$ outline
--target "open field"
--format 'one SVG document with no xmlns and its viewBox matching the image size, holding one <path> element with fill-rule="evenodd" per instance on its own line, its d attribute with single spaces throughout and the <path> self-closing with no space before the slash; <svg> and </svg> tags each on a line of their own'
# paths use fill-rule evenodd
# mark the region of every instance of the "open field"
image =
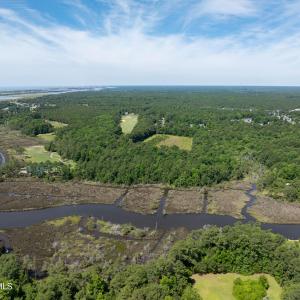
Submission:
<svg viewBox="0 0 300 300">
<path fill-rule="evenodd" d="M 50 142 L 54 140 L 55 139 L 55 135 L 52 131 L 51 133 L 41 134 L 37 135 L 37 137 L 47 142 Z"/>
<path fill-rule="evenodd" d="M 213 214 L 228 215 L 241 219 L 243 218 L 241 213 L 242 209 L 245 205 L 249 199 L 248 198 L 244 190 L 236 190 L 228 189 L 220 190 L 210 189 L 208 192 L 207 213 Z"/>
<path fill-rule="evenodd" d="M 62 159 L 58 153 L 54 152 L 49 152 L 44 149 L 44 144 L 51 141 L 55 139 L 55 133 L 41 134 L 36 137 L 31 137 L 23 135 L 18 131 L 9 129 L 8 127 L 0 126 L 0 149 L 10 156 L 11 156 L 24 161 L 37 163 L 49 161 L 52 162 L 62 162 L 69 165 L 73 168 L 75 167 L 75 162 L 70 160 L 66 160 Z M 55 126 L 63 127 L 59 124 Z M 67 124 L 60 123 L 64 126 Z"/>
<path fill-rule="evenodd" d="M 48 122 L 56 129 L 62 128 L 67 126 L 69 125 L 61 122 L 55 121 L 49 121 L 48 119 L 47 123 Z"/>
<path fill-rule="evenodd" d="M 132 114 L 127 114 L 129 115 L 122 116 L 121 123 L 120 125 L 124 134 L 130 134 L 137 123 L 138 121 L 138 115 Z"/>
<path fill-rule="evenodd" d="M 50 152 L 46 150 L 45 150 L 44 146 L 38 145 L 37 146 L 33 146 L 27 147 L 26 146 L 24 154 L 25 156 L 25 160 L 28 161 L 35 163 L 39 163 L 48 161 L 53 162 L 62 162 L 62 158 L 61 157 L 58 153 L 54 152 Z"/>
<path fill-rule="evenodd" d="M 48 207 L 52 207 L 64 205 L 92 203 L 98 203 L 111 204 L 125 192 L 125 189 L 108 187 L 97 185 L 78 183 L 74 182 L 64 183 L 46 183 L 42 181 L 24 180 L 26 181 L 6 181 L 1 183 L 0 188 L 0 210 L 4 211 L 17 210 L 23 210 L 38 209 Z"/>
<path fill-rule="evenodd" d="M 157 139 L 158 143 L 155 145 L 159 147 L 161 146 L 165 146 L 169 147 L 176 146 L 181 149 L 183 150 L 190 151 L 192 148 L 193 139 L 189 137 L 180 136 L 170 135 L 160 134 L 156 134 L 145 140 L 145 142 L 156 141 Z"/>
<path fill-rule="evenodd" d="M 57 263 L 63 261 L 65 266 L 71 268 L 80 270 L 98 263 L 105 267 L 111 267 L 114 262 L 124 264 L 142 262 L 157 257 L 166 253 L 177 240 L 186 236 L 187 232 L 181 229 L 165 232 L 144 230 L 143 236 L 133 236 L 139 229 L 131 226 L 131 233 L 125 236 L 122 230 L 126 225 L 110 224 L 108 226 L 115 229 L 114 234 L 110 234 L 102 233 L 104 224 L 98 225 L 95 219 L 74 216 L 64 218 L 46 222 L 25 228 L 11 229 L 2 232 L 7 236 L 16 255 L 26 263 L 29 269 L 36 269 L 40 270 L 47 269 L 50 265 L 54 266 Z M 116 231 L 117 227 L 121 231 Z"/>
<path fill-rule="evenodd" d="M 165 213 L 169 214 L 176 213 L 199 213 L 203 212 L 204 200 L 204 194 L 199 191 L 193 190 L 169 190 L 165 206 Z"/>
<path fill-rule="evenodd" d="M 233 288 L 233 283 L 236 278 L 241 278 L 242 280 L 249 279 L 258 279 L 260 275 L 265 275 L 267 279 L 270 286 L 268 290 L 267 295 L 269 300 L 280 300 L 281 298 L 282 289 L 276 281 L 275 278 L 267 274 L 257 274 L 250 276 L 245 276 L 233 273 L 226 274 L 217 274 L 195 275 L 191 276 L 195 281 L 194 287 L 197 289 L 203 300 L 235 300 L 232 294 Z"/>
<path fill-rule="evenodd" d="M 56 152 L 50 152 L 46 150 L 45 150 L 44 146 L 40 145 L 36 145 L 36 146 L 25 147 L 25 149 L 24 154 L 18 156 L 20 159 L 24 158 L 25 161 L 35 163 L 40 163 L 49 161 L 52 162 L 61 162 L 68 165 L 73 169 L 76 165 L 75 161 L 62 159 L 62 157 Z"/>
<path fill-rule="evenodd" d="M 281 202 L 268 197 L 257 195 L 257 200 L 253 206 L 248 209 L 248 212 L 260 222 L 271 223 L 300 224 L 300 204 L 296 203 Z"/>
<path fill-rule="evenodd" d="M 153 187 L 134 187 L 136 188 L 131 188 L 124 198 L 122 202 L 122 207 L 127 210 L 136 212 L 144 214 L 154 214 L 159 206 L 161 197 L 163 196 L 163 190 L 159 188 Z"/>
</svg>

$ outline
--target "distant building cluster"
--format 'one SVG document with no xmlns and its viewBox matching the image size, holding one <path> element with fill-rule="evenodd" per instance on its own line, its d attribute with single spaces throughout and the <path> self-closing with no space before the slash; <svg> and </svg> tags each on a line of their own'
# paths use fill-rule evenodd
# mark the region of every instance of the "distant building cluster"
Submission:
<svg viewBox="0 0 300 300">
<path fill-rule="evenodd" d="M 9 111 L 14 110 L 15 107 L 29 108 L 31 110 L 29 111 L 34 111 L 38 109 L 40 106 L 40 104 L 38 104 L 32 103 L 34 104 L 20 102 L 14 101 L 15 102 L 10 102 L 10 105 L 4 108 L 1 109 L 4 111 Z"/>
</svg>

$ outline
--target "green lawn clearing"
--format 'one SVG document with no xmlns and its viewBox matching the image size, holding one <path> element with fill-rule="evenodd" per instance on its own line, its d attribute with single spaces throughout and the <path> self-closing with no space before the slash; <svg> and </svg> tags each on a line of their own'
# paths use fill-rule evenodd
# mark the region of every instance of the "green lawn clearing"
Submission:
<svg viewBox="0 0 300 300">
<path fill-rule="evenodd" d="M 275 278 L 270 275 L 266 274 L 257 274 L 250 276 L 245 276 L 233 273 L 229 273 L 227 274 L 219 274 L 193 275 L 192 277 L 195 281 L 194 287 L 197 289 L 203 300 L 235 300 L 232 294 L 233 290 L 233 283 L 236 278 L 241 278 L 242 280 L 249 279 L 253 279 L 257 280 L 260 275 L 265 275 L 267 279 L 270 286 L 267 293 L 269 300 L 280 300 L 281 298 L 282 289 L 276 281 Z"/>
<path fill-rule="evenodd" d="M 35 163 L 39 163 L 48 161 L 53 162 L 62 162 L 66 164 L 70 165 L 71 168 L 74 168 L 76 164 L 74 161 L 70 160 L 66 160 L 62 159 L 60 155 L 56 152 L 50 152 L 46 150 L 45 150 L 44 146 L 40 145 L 36 146 L 26 147 L 24 152 L 25 158 L 26 161 Z"/>
<path fill-rule="evenodd" d="M 169 147 L 176 146 L 181 149 L 183 150 L 190 151 L 192 148 L 193 139 L 189 137 L 178 136 L 172 135 L 158 134 L 156 134 L 145 140 L 145 142 L 156 141 L 157 141 L 156 146 L 160 147 L 161 146 L 165 146 Z"/>
<path fill-rule="evenodd" d="M 120 125 L 124 134 L 130 134 L 137 123 L 138 121 L 138 115 L 132 114 L 127 114 L 129 115 L 122 116 L 121 123 Z"/>
<path fill-rule="evenodd" d="M 50 152 L 45 150 L 44 146 L 40 145 L 36 146 L 26 147 L 24 153 L 26 157 L 26 160 L 32 162 L 37 163 L 49 161 L 54 162 L 58 162 L 62 161 L 61 157 L 58 153 L 54 152 Z"/>
<path fill-rule="evenodd" d="M 52 131 L 51 133 L 41 134 L 37 135 L 37 137 L 42 139 L 43 140 L 47 142 L 50 142 L 54 140 L 55 139 L 55 135 Z"/>
<path fill-rule="evenodd" d="M 48 122 L 56 129 L 62 128 L 67 126 L 69 125 L 61 122 L 55 121 L 49 121 L 48 119 L 47 123 Z"/>
</svg>

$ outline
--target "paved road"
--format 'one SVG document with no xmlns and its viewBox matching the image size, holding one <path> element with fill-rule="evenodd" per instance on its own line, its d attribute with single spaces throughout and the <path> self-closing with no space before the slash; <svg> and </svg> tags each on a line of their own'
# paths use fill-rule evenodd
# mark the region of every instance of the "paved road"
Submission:
<svg viewBox="0 0 300 300">
<path fill-rule="evenodd" d="M 0 166 L 4 165 L 6 161 L 5 159 L 5 155 L 4 157 L 3 153 L 0 152 Z"/>
</svg>

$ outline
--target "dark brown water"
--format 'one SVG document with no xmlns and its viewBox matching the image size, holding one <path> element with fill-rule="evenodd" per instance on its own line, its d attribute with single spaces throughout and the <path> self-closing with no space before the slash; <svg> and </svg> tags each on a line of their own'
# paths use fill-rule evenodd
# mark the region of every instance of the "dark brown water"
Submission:
<svg viewBox="0 0 300 300">
<path fill-rule="evenodd" d="M 257 199 L 251 194 L 256 188 L 254 185 L 247 193 L 249 201 L 242 211 L 245 220 L 239 220 L 229 216 L 216 215 L 203 213 L 195 214 L 180 214 L 164 215 L 163 212 L 166 196 L 166 194 L 163 196 L 157 213 L 152 215 L 144 215 L 124 210 L 118 205 L 114 204 L 88 204 L 56 207 L 29 211 L 7 212 L 0 212 L 0 228 L 24 227 L 40 223 L 44 221 L 74 215 L 86 216 L 91 216 L 108 221 L 121 224 L 130 223 L 141 228 L 146 227 L 162 229 L 169 229 L 183 227 L 190 229 L 197 229 L 207 225 L 215 225 L 220 226 L 231 225 L 239 221 L 244 223 L 256 220 L 246 211 Z M 279 233 L 290 239 L 300 239 L 300 224 L 261 224 L 262 228 L 271 230 L 276 233 Z M 117 204 L 122 200 L 119 199 Z"/>
<path fill-rule="evenodd" d="M 4 165 L 6 161 L 5 158 L 4 154 L 1 152 L 0 153 L 0 166 Z"/>
</svg>

